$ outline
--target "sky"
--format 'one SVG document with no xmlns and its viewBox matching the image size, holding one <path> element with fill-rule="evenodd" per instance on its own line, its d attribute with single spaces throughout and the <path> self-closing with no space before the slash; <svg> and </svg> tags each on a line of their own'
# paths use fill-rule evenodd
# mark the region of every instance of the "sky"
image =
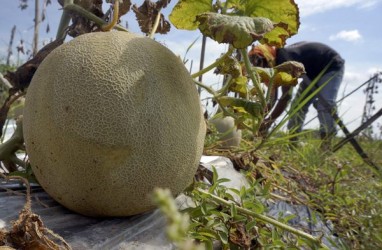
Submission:
<svg viewBox="0 0 382 250">
<path fill-rule="evenodd" d="M 382 0 L 295 0 L 299 8 L 301 26 L 297 34 L 287 40 L 287 45 L 300 41 L 313 41 L 325 43 L 339 52 L 346 62 L 344 79 L 338 95 L 338 100 L 365 82 L 375 73 L 382 70 L 382 35 L 378 27 L 382 22 Z M 31 47 L 33 33 L 34 1 L 29 0 L 30 6 L 25 10 L 20 10 L 18 0 L 0 0 L 1 5 L 0 12 L 0 59 L 4 60 L 6 56 L 11 30 L 14 24 L 17 28 L 14 47 L 18 45 L 20 40 L 24 39 L 26 49 Z M 182 58 L 186 55 L 188 62 L 185 66 L 193 73 L 198 72 L 199 66 L 201 43 L 201 35 L 199 31 L 183 31 L 172 27 L 170 32 L 166 35 L 157 35 L 156 39 Z M 339 115 L 351 131 L 361 124 L 363 111 L 366 100 L 366 96 L 364 92 L 364 87 L 342 101 L 339 105 Z M 42 24 L 40 30 L 40 46 L 54 37 L 56 32 L 61 14 L 60 7 L 56 0 L 52 0 L 53 4 L 48 6 L 45 20 Z M 209 65 L 213 62 L 227 49 L 227 45 L 217 43 L 208 38 L 204 66 Z M 203 82 L 208 85 L 219 87 L 223 78 L 210 72 L 203 76 Z M 122 25 L 127 21 L 132 32 L 140 33 L 133 13 L 129 12 L 123 20 Z M 376 111 L 382 108 L 382 93 L 374 93 Z M 176 2 L 173 0 L 169 6 L 164 10 L 164 15 L 168 16 Z M 306 121 L 313 119 L 316 115 L 315 109 L 311 107 Z M 314 128 L 318 127 L 318 122 L 316 118 L 305 127 Z M 13 62 L 17 61 L 17 51 L 13 48 Z M 198 40 L 187 53 L 187 49 L 195 39 Z M 50 29 L 49 33 L 45 33 L 48 23 Z M 131 1 L 138 5 L 144 1 Z M 25 60 L 26 56 L 21 55 L 20 59 Z M 382 117 L 375 124 L 382 123 Z M 40 0 L 42 5 L 44 0 Z M 202 93 L 202 98 L 206 97 Z"/>
</svg>

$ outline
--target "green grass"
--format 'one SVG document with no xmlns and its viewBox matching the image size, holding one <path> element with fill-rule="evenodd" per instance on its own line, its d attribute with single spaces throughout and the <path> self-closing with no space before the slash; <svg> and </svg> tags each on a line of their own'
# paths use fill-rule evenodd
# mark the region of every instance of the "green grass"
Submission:
<svg viewBox="0 0 382 250">
<path fill-rule="evenodd" d="M 320 249 L 325 246 L 317 245 L 317 240 L 308 238 L 298 232 L 288 231 L 282 226 L 258 219 L 266 215 L 266 208 L 262 203 L 267 200 L 285 200 L 295 204 L 303 204 L 309 206 L 314 212 L 312 217 L 320 217 L 322 221 L 331 221 L 333 225 L 333 232 L 341 241 L 337 249 L 382 249 L 382 176 L 370 166 L 364 162 L 349 143 L 335 153 L 324 152 L 320 148 L 322 142 L 315 131 L 304 131 L 299 137 L 299 144 L 290 144 L 290 136 L 279 132 L 267 140 L 260 149 L 256 149 L 256 138 L 251 137 L 248 141 L 243 140 L 241 148 L 229 151 L 214 150 L 214 130 L 207 138 L 207 146 L 204 153 L 215 155 L 222 155 L 230 158 L 236 166 L 247 170 L 242 172 L 248 177 L 251 188 L 234 191 L 241 197 L 241 201 L 230 207 L 224 202 L 233 200 L 220 180 L 215 175 L 211 186 L 202 186 L 206 184 L 194 183 L 186 192 L 198 206 L 185 210 L 190 217 L 190 227 L 187 234 L 188 238 L 204 244 L 209 250 L 214 242 L 220 242 L 223 249 Z M 357 139 L 368 156 L 378 166 L 382 166 L 382 141 L 362 139 Z M 278 218 L 279 222 L 287 224 L 287 220 Z M 335 138 L 333 144 L 338 142 L 343 138 Z M 208 197 L 205 192 L 210 192 Z M 206 191 L 200 192 L 200 188 Z M 253 215 L 259 213 L 259 217 Z"/>
<path fill-rule="evenodd" d="M 324 218 L 333 222 L 335 226 L 335 232 L 346 244 L 349 249 L 382 249 L 382 175 L 377 174 L 374 169 L 364 162 L 349 143 L 335 153 L 323 153 L 320 149 L 320 140 L 311 136 L 305 136 L 301 141 L 304 145 L 291 150 L 287 147 L 272 147 L 278 155 L 277 165 L 289 173 L 289 180 L 294 184 L 289 186 L 295 186 L 294 193 L 302 192 L 308 197 L 307 204 L 314 209 L 322 214 Z M 369 158 L 378 166 L 382 166 L 382 141 L 364 140 L 358 140 Z"/>
</svg>

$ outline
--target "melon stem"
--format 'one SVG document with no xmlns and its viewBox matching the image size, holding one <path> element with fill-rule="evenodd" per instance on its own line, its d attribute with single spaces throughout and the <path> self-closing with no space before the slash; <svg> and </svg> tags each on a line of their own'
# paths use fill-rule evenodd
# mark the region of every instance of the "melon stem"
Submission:
<svg viewBox="0 0 382 250">
<path fill-rule="evenodd" d="M 160 8 L 157 15 L 153 26 L 149 37 L 152 39 L 153 39 L 156 32 L 158 28 L 161 16 L 161 10 Z"/>
<path fill-rule="evenodd" d="M 83 16 L 92 21 L 96 24 L 100 26 L 102 26 L 108 24 L 106 21 L 90 12 L 78 5 L 74 4 L 69 4 L 64 7 L 64 10 L 71 11 L 73 11 Z M 115 29 L 121 31 L 129 32 L 127 29 L 119 25 L 115 25 L 114 28 Z"/>
<path fill-rule="evenodd" d="M 107 24 L 102 25 L 101 28 L 104 31 L 109 31 L 115 27 L 118 21 L 119 17 L 119 0 L 114 0 L 113 9 L 113 15 L 111 21 Z"/>
</svg>

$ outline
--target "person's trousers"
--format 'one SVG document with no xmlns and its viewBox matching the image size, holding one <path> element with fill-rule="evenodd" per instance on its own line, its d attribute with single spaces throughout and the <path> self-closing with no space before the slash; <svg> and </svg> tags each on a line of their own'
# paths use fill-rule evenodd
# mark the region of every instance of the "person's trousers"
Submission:
<svg viewBox="0 0 382 250">
<path fill-rule="evenodd" d="M 337 70 L 331 70 L 324 74 L 315 84 L 315 85 L 305 97 L 306 98 L 319 87 L 325 84 L 321 91 L 307 102 L 289 121 L 287 126 L 289 131 L 296 133 L 301 132 L 306 115 L 311 104 L 314 106 L 317 111 L 320 124 L 320 135 L 333 135 L 337 132 L 335 119 L 333 118 L 332 114 L 336 109 L 336 101 L 339 88 L 343 79 L 344 71 L 344 66 Z M 297 107 L 298 103 L 296 102 L 301 102 L 301 95 L 311 83 L 311 79 L 307 79 L 307 76 L 305 75 L 300 85 L 291 107 Z"/>
</svg>

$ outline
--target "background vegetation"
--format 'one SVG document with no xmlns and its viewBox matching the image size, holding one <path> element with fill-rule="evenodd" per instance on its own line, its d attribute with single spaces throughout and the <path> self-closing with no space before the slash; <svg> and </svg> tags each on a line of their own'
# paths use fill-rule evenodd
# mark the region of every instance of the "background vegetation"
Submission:
<svg viewBox="0 0 382 250">
<path fill-rule="evenodd" d="M 211 248 L 218 246 L 224 249 L 295 249 L 308 248 L 315 249 L 324 247 L 319 238 L 306 236 L 303 229 L 294 230 L 288 227 L 288 222 L 292 217 L 281 219 L 277 222 L 266 216 L 268 201 L 283 200 L 295 204 L 302 204 L 309 207 L 324 221 L 330 221 L 334 224 L 333 233 L 341 240 L 338 249 L 382 249 L 382 188 L 381 175 L 362 160 L 349 143 L 335 153 L 320 150 L 321 142 L 314 131 L 308 131 L 300 135 L 300 145 L 292 145 L 289 140 L 289 136 L 280 131 L 276 131 L 268 138 L 257 137 L 257 131 L 263 119 L 265 110 L 264 105 L 269 99 L 267 94 L 259 97 L 260 88 L 254 75 L 245 78 L 236 70 L 232 70 L 238 63 L 234 60 L 230 61 L 224 56 L 220 58 L 221 65 L 227 63 L 229 70 L 223 73 L 229 76 L 225 87 L 219 90 L 208 89 L 225 113 L 236 118 L 236 124 L 245 130 L 240 147 L 229 149 L 219 149 L 219 136 L 212 126 L 206 140 L 205 155 L 219 155 L 227 157 L 233 161 L 236 168 L 243 172 L 250 184 L 249 189 L 229 190 L 223 185 L 227 180 L 219 179 L 216 172 L 204 172 L 200 169 L 202 178 L 210 179 L 210 185 L 197 180 L 186 192 L 198 206 L 180 212 L 173 205 L 171 196 L 157 194 L 157 202 L 169 220 L 168 236 L 181 248 L 190 249 L 204 246 Z M 273 8 L 269 12 L 257 11 L 259 6 L 252 5 L 248 6 L 242 1 L 231 1 L 231 5 L 224 5 L 219 0 L 215 6 L 223 12 L 232 7 L 237 15 L 247 16 L 256 15 L 274 17 L 281 10 L 272 5 L 278 1 L 258 1 Z M 382 166 L 382 142 L 378 139 L 357 137 L 359 141 L 371 160 L 378 166 Z M 291 35 L 298 31 L 298 14 L 287 20 L 290 30 L 277 27 L 276 31 L 265 36 L 261 42 L 282 44 L 286 41 L 279 38 L 286 34 Z M 178 17 L 183 15 L 182 8 L 194 9 L 191 1 L 178 1 L 183 4 L 172 15 L 173 21 L 181 28 L 187 28 L 190 23 Z M 207 21 L 216 15 L 201 15 L 200 20 L 203 24 L 200 32 L 207 36 L 213 36 Z M 151 26 L 156 20 L 144 18 L 140 22 L 148 35 L 152 35 Z M 2 74 L 7 70 L 13 71 L 17 68 L 3 63 L 0 68 Z M 248 33 L 248 30 L 237 30 L 229 27 L 223 32 L 234 33 Z M 296 10 L 296 5 L 291 1 L 285 1 L 285 7 L 292 11 Z M 254 41 L 239 41 L 239 47 L 245 47 Z M 248 79 L 252 79 L 253 85 L 243 89 Z M 240 202 L 235 201 L 231 192 L 239 196 Z M 267 30 L 260 30 L 255 27 L 257 33 L 265 34 Z M 161 8 L 155 9 L 154 14 L 159 16 Z M 27 166 L 23 171 L 30 175 L 30 170 Z M 228 92 L 241 98 L 228 97 Z M 84 19 L 77 19 L 79 24 L 84 24 Z M 4 95 L 3 104 L 7 95 L 6 91 L 1 91 Z M 201 87 L 208 88 L 202 83 L 195 82 Z M 246 65 L 248 71 L 257 72 Z M 201 12 L 213 9 L 209 6 Z M 277 73 L 265 76 L 273 78 Z M 192 7 L 183 7 L 189 3 Z M 74 9 L 72 4 L 67 9 Z M 200 15 L 192 11 L 192 15 Z M 299 76 L 290 75 L 295 79 Z M 166 24 L 160 30 L 165 30 Z M 217 64 L 209 68 L 216 68 Z M 235 50 L 231 47 L 230 52 Z"/>
</svg>

